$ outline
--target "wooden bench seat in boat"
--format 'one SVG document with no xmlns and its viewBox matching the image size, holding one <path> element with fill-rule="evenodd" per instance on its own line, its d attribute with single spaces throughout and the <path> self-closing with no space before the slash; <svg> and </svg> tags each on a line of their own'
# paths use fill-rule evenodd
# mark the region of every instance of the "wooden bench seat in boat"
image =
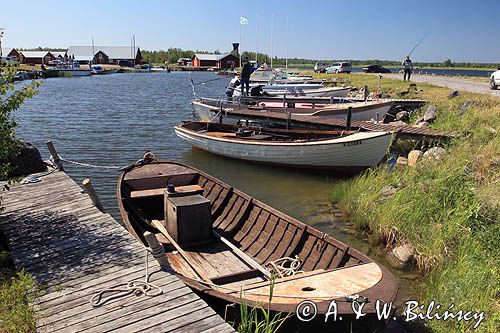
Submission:
<svg viewBox="0 0 500 333">
<path fill-rule="evenodd" d="M 129 187 L 132 191 L 136 190 L 159 189 L 163 189 L 167 187 L 167 182 L 175 186 L 194 184 L 198 183 L 199 173 L 188 168 L 178 165 L 171 165 L 159 171 L 150 165 L 145 165 L 136 168 L 127 173 L 124 177 L 123 180 Z"/>
<path fill-rule="evenodd" d="M 134 199 L 159 196 L 163 196 L 166 189 L 164 188 L 154 188 L 156 189 L 136 190 L 130 192 L 130 198 Z M 181 195 L 202 194 L 204 189 L 198 185 L 185 185 L 183 186 L 175 186 L 175 192 Z"/>
<path fill-rule="evenodd" d="M 214 137 L 236 137 L 236 133 L 226 132 L 207 132 L 206 135 Z"/>
</svg>

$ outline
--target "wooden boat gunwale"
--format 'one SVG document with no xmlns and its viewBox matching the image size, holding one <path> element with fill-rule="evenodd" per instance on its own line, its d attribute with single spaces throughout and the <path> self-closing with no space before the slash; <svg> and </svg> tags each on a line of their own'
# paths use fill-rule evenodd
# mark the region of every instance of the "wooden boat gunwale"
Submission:
<svg viewBox="0 0 500 333">
<path fill-rule="evenodd" d="M 175 130 L 191 135 L 215 141 L 228 142 L 236 144 L 264 146 L 312 146 L 335 145 L 345 144 L 354 141 L 360 142 L 394 134 L 394 132 L 377 132 L 373 131 L 367 132 L 359 132 L 351 133 L 345 136 L 324 139 L 298 140 L 293 141 L 252 140 L 251 138 L 239 137 L 220 137 L 212 136 L 187 128 L 189 124 L 197 123 L 202 124 L 210 124 L 209 122 L 197 121 L 193 121 L 191 122 L 185 123 L 175 126 Z M 241 126 L 239 127 L 251 129 L 258 131 L 259 128 Z M 363 135 L 362 137 L 358 137 L 352 138 L 358 134 Z M 292 133 L 295 131 L 293 130 L 287 130 L 287 132 Z M 228 127 L 233 125 L 221 124 Z"/>
<path fill-rule="evenodd" d="M 329 104 L 319 107 L 304 108 L 272 107 L 259 106 L 227 105 L 232 107 L 226 107 L 222 105 L 222 111 L 232 112 L 236 112 L 248 110 L 266 112 L 279 112 L 277 113 L 289 112 L 295 116 L 316 116 L 321 117 L 321 112 L 328 113 L 325 115 L 340 115 L 347 114 L 347 110 L 349 106 L 353 107 L 352 111 L 353 115 L 359 113 L 369 111 L 377 108 L 394 105 L 394 101 L 368 101 L 366 102 L 340 103 Z M 220 111 L 221 108 L 207 103 L 200 100 L 193 100 L 192 103 L 198 106 L 213 110 L 214 111 Z M 343 105 L 346 107 L 337 107 L 337 105 Z M 363 106 L 358 104 L 363 103 Z"/>
</svg>

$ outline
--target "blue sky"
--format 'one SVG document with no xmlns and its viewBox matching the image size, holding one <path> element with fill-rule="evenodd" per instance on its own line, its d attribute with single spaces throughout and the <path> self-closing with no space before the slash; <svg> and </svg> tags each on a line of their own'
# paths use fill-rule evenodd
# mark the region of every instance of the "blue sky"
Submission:
<svg viewBox="0 0 500 333">
<path fill-rule="evenodd" d="M 240 38 L 239 16 L 245 16 L 250 22 L 243 27 L 243 50 L 255 51 L 257 38 L 259 51 L 271 54 L 271 21 L 274 14 L 273 50 L 278 57 L 285 57 L 286 16 L 289 21 L 288 36 L 288 53 L 290 57 L 318 59 L 379 59 L 398 60 L 403 58 L 426 33 L 431 32 L 411 56 L 414 61 L 442 61 L 449 58 L 455 61 L 488 62 L 500 62 L 500 0 L 433 0 L 404 1 L 400 0 L 316 1 L 312 0 L 292 1 L 261 0 L 247 1 L 194 0 L 182 1 L 120 1 L 74 0 L 67 2 L 25 1 L 9 1 L 3 4 L 0 14 L 0 27 L 6 28 L 3 46 L 16 47 L 67 47 L 71 45 L 90 45 L 92 35 L 96 45 L 130 45 L 130 35 L 135 34 L 136 44 L 143 49 L 166 49 L 170 47 L 189 49 L 230 51 L 232 42 L 238 42 Z M 257 23 L 259 32 L 258 39 L 256 33 Z"/>
</svg>

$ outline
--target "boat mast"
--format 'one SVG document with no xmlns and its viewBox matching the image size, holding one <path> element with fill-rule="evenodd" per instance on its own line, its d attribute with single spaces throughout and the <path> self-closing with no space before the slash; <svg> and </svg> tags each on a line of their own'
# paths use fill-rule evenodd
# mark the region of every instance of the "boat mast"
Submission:
<svg viewBox="0 0 500 333">
<path fill-rule="evenodd" d="M 286 21 L 286 46 L 285 44 L 286 52 L 286 57 L 285 68 L 288 69 L 288 16 L 287 14 Z"/>
<path fill-rule="evenodd" d="M 90 68 L 93 62 L 94 56 L 95 58 L 95 54 L 94 39 L 92 35 L 92 57 L 89 63 L 89 66 Z"/>
<path fill-rule="evenodd" d="M 240 35 L 239 42 L 239 52 L 238 50 L 239 55 L 239 59 L 240 69 L 242 68 L 242 51 L 243 53 L 242 46 L 242 20 L 240 15 L 240 20 L 239 31 Z"/>
<path fill-rule="evenodd" d="M 133 48 L 132 52 L 133 60 L 134 68 L 136 64 L 135 62 L 136 60 L 136 55 L 135 40 L 135 35 L 133 35 Z"/>
<path fill-rule="evenodd" d="M 256 63 L 257 66 L 258 62 L 258 14 L 256 14 L 256 53 L 255 51 L 256 55 L 255 55 L 256 57 L 255 59 Z"/>
<path fill-rule="evenodd" d="M 270 63 L 271 69 L 273 66 L 273 35 L 274 19 L 274 14 L 272 14 L 271 31 L 271 58 Z"/>
</svg>

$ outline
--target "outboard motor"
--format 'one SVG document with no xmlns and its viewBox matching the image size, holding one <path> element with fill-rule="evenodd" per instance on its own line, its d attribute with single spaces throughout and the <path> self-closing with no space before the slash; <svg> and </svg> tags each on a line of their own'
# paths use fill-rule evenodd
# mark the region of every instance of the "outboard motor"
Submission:
<svg viewBox="0 0 500 333">
<path fill-rule="evenodd" d="M 250 96 L 254 97 L 263 96 L 264 94 L 263 87 L 262 85 L 258 85 L 258 86 L 251 88 L 250 92 Z"/>
<path fill-rule="evenodd" d="M 236 75 L 230 82 L 227 88 L 226 89 L 226 95 L 228 98 L 232 98 L 236 87 L 240 86 L 240 81 Z"/>
</svg>

